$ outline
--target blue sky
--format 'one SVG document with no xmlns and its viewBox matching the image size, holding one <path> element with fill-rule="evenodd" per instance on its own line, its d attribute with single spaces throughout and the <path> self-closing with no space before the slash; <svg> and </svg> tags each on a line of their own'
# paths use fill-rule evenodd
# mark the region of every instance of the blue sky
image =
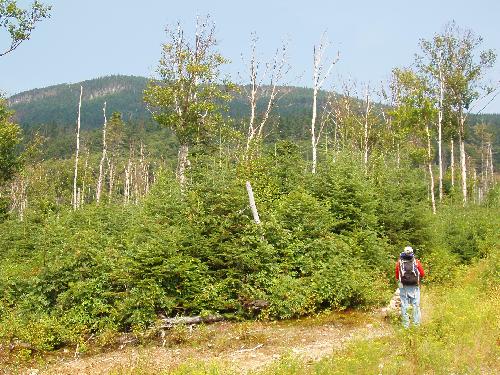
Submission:
<svg viewBox="0 0 500 375">
<path fill-rule="evenodd" d="M 209 1 L 111 0 L 43 0 L 53 6 L 52 17 L 40 24 L 30 39 L 12 53 L 0 58 L 0 89 L 7 95 L 30 89 L 61 83 L 71 83 L 111 74 L 151 76 L 160 56 L 161 43 L 165 41 L 165 26 L 181 22 L 188 33 L 192 32 L 196 16 L 209 13 L 216 24 L 220 52 L 232 61 L 227 71 L 237 80 L 236 72 L 244 70 L 240 55 L 249 55 L 251 33 L 256 32 L 259 37 L 258 51 L 262 59 L 269 58 L 284 38 L 289 40 L 289 61 L 293 69 L 292 77 L 302 77 L 291 81 L 295 85 L 310 86 L 311 78 L 313 45 L 317 43 L 325 30 L 331 43 L 329 51 L 331 57 L 340 51 L 340 59 L 328 83 L 329 88 L 340 88 L 340 80 L 349 78 L 376 86 L 389 79 L 391 68 L 410 65 L 421 38 L 430 39 L 434 33 L 441 31 L 447 22 L 454 20 L 462 27 L 469 28 L 484 38 L 483 48 L 493 48 L 500 54 L 500 29 L 499 24 L 500 0 L 434 0 L 324 1 L 266 0 L 239 1 L 213 0 Z M 487 107 L 487 112 L 500 112 L 500 95 Z M 500 81 L 500 60 L 490 74 L 490 79 Z M 7 43 L 4 35 L 0 35 L 1 46 Z M 17 1 L 22 6 L 30 1 Z"/>
</svg>

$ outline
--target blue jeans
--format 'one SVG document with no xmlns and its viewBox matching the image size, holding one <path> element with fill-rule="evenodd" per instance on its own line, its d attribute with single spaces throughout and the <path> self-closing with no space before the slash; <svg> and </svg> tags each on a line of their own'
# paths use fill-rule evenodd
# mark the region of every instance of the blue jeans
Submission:
<svg viewBox="0 0 500 375">
<path fill-rule="evenodd" d="M 404 327 L 408 328 L 410 323 L 408 313 L 408 308 L 411 304 L 413 312 L 413 325 L 420 325 L 420 290 L 419 286 L 404 286 L 400 288 L 401 310 L 402 322 Z"/>
</svg>

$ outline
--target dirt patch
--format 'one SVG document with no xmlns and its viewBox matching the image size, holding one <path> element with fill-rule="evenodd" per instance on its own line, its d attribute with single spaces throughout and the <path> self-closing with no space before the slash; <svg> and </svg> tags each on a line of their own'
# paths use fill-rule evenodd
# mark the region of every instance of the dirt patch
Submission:
<svg viewBox="0 0 500 375">
<path fill-rule="evenodd" d="M 149 344 L 144 346 L 127 346 L 104 353 L 73 358 L 62 355 L 51 359 L 44 365 L 37 368 L 23 370 L 22 374 L 56 374 L 60 375 L 85 374 L 129 374 L 138 371 L 145 374 L 157 374 L 163 371 L 171 370 L 182 364 L 196 361 L 204 363 L 216 362 L 236 373 L 245 373 L 263 368 L 285 355 L 299 356 L 306 360 L 316 361 L 340 348 L 353 339 L 371 339 L 391 334 L 393 330 L 390 324 L 378 313 L 364 313 L 352 311 L 340 313 L 325 313 L 318 316 L 293 321 L 273 322 L 254 322 L 234 323 L 222 322 L 204 326 L 190 327 L 180 327 L 170 331 L 163 337 L 159 337 L 156 345 Z"/>
</svg>

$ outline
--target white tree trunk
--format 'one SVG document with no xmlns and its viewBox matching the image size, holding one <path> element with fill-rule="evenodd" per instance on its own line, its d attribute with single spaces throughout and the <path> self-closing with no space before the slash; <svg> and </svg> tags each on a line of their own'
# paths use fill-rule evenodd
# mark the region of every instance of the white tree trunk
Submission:
<svg viewBox="0 0 500 375">
<path fill-rule="evenodd" d="M 138 169 L 137 164 L 134 163 L 133 169 L 134 173 L 133 172 L 134 192 L 134 203 L 137 205 L 139 201 L 140 191 L 140 183 Z"/>
<path fill-rule="evenodd" d="M 132 175 L 131 177 L 132 162 L 130 158 L 125 169 L 125 173 L 124 192 L 124 203 L 127 204 L 130 202 L 131 182 Z"/>
<path fill-rule="evenodd" d="M 106 115 L 106 102 L 104 102 L 103 110 L 104 120 L 103 129 L 103 133 L 102 137 L 103 141 L 102 155 L 99 166 L 99 173 L 96 191 L 96 200 L 98 204 L 100 201 L 101 194 L 102 190 L 103 179 L 104 173 L 104 163 L 106 159 L 107 154 L 106 135 L 107 120 Z"/>
<path fill-rule="evenodd" d="M 453 188 L 455 184 L 455 166 L 454 147 L 454 141 L 455 140 L 451 139 L 450 144 L 450 160 L 451 178 L 451 184 Z"/>
<path fill-rule="evenodd" d="M 317 91 L 318 91 L 317 87 L 314 87 L 313 92 L 312 116 L 311 123 L 311 133 L 312 155 L 312 174 L 316 173 L 317 159 L 317 144 L 315 128 L 317 113 Z"/>
<path fill-rule="evenodd" d="M 465 119 L 461 112 L 459 117 L 460 121 L 459 141 L 460 153 L 461 177 L 462 192 L 463 198 L 463 205 L 467 205 L 467 176 L 466 155 L 465 151 L 464 130 L 464 125 Z"/>
<path fill-rule="evenodd" d="M 436 210 L 435 195 L 434 190 L 435 188 L 433 172 L 432 167 L 432 157 L 431 140 L 430 133 L 428 125 L 426 125 L 427 143 L 427 151 L 428 165 L 428 169 L 430 180 L 430 194 L 432 206 L 432 210 L 433 214 L 436 214 Z"/>
<path fill-rule="evenodd" d="M 440 203 L 443 199 L 443 168 L 442 145 L 442 134 L 443 112 L 444 90 L 444 82 L 441 62 L 439 59 L 439 99 L 438 122 L 438 148 L 439 180 L 439 197 Z"/>
<path fill-rule="evenodd" d="M 369 116 L 371 108 L 369 89 L 368 85 L 366 89 L 365 110 L 364 135 L 364 160 L 365 172 L 367 172 L 368 168 L 368 162 L 369 144 L 368 140 L 369 136 Z"/>
<path fill-rule="evenodd" d="M 80 147 L 80 132 L 81 110 L 81 105 L 82 99 L 83 87 L 81 87 L 78 110 L 77 128 L 76 137 L 76 142 L 75 165 L 74 170 L 73 193 L 73 210 L 77 210 L 79 202 L 77 188 L 78 170 L 79 151 Z"/>
<path fill-rule="evenodd" d="M 473 177 L 472 175 L 473 181 L 473 196 L 474 202 L 475 204 L 479 202 L 480 202 L 480 193 L 478 193 L 477 180 L 477 172 L 475 168 L 473 168 Z M 476 199 L 477 196 L 477 201 Z"/>
<path fill-rule="evenodd" d="M 27 184 L 26 179 L 23 175 L 19 175 L 11 182 L 10 189 L 10 194 L 11 206 L 8 212 L 13 212 L 17 211 L 20 221 L 24 221 L 24 213 L 27 207 L 27 201 L 26 186 Z M 0 192 L 0 198 L 2 197 L 1 190 Z"/>
<path fill-rule="evenodd" d="M 140 168 L 141 192 L 141 196 L 142 196 L 146 195 L 149 191 L 149 175 L 148 166 L 146 162 L 145 161 L 144 150 L 144 146 L 142 142 L 141 141 L 140 152 Z"/>
<path fill-rule="evenodd" d="M 323 56 L 326 46 L 325 34 L 323 34 L 318 47 L 314 46 L 313 51 L 313 103 L 312 108 L 311 131 L 312 159 L 312 165 L 311 172 L 315 175 L 317 164 L 317 146 L 321 137 L 321 129 L 317 134 L 316 131 L 317 105 L 317 95 L 323 84 L 330 74 L 334 66 L 338 60 L 338 58 L 331 61 L 326 72 L 322 73 L 324 67 L 322 62 Z"/>
<path fill-rule="evenodd" d="M 260 63 L 257 61 L 256 50 L 257 37 L 255 35 L 252 40 L 252 53 L 250 61 L 250 90 L 247 94 L 250 106 L 250 118 L 248 128 L 247 139 L 244 158 L 249 159 L 251 148 L 254 141 L 262 139 L 265 125 L 269 118 L 271 112 L 276 103 L 279 93 L 284 89 L 279 86 L 281 81 L 288 72 L 290 68 L 287 62 L 287 44 L 283 43 L 281 49 L 277 50 L 272 63 L 266 64 L 266 68 L 262 78 L 259 78 L 259 71 Z M 257 115 L 257 102 L 265 93 L 268 90 L 268 96 L 266 108 L 262 116 L 259 124 L 255 123 Z M 270 81 L 267 90 L 262 87 L 261 83 L 266 75 L 269 75 Z"/>
<path fill-rule="evenodd" d="M 258 225 L 261 223 L 255 201 L 253 191 L 251 185 L 249 181 L 246 181 L 246 187 L 249 199 L 249 203 L 253 217 L 255 223 Z"/>
<path fill-rule="evenodd" d="M 188 159 L 188 154 L 189 148 L 187 144 L 182 144 L 184 145 L 180 145 L 178 153 L 177 177 L 181 187 L 181 189 L 184 189 L 186 184 L 186 178 L 185 174 L 188 167 L 189 167 L 190 163 Z"/>
<path fill-rule="evenodd" d="M 492 145 L 493 144 L 489 143 L 489 163 L 490 173 L 491 185 L 494 186 L 496 182 L 494 172 L 493 158 L 492 151 Z"/>
</svg>

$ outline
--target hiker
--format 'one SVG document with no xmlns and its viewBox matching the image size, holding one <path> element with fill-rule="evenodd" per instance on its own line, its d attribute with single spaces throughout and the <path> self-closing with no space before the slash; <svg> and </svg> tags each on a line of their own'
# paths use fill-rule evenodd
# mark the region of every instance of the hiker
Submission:
<svg viewBox="0 0 500 375">
<path fill-rule="evenodd" d="M 410 323 L 407 309 L 411 305 L 413 309 L 413 325 L 420 325 L 420 281 L 424 276 L 424 271 L 420 261 L 416 259 L 413 250 L 411 246 L 406 246 L 400 256 L 396 263 L 395 272 L 396 279 L 399 281 L 399 287 L 401 303 L 401 312 L 403 327 L 408 328 Z"/>
</svg>

